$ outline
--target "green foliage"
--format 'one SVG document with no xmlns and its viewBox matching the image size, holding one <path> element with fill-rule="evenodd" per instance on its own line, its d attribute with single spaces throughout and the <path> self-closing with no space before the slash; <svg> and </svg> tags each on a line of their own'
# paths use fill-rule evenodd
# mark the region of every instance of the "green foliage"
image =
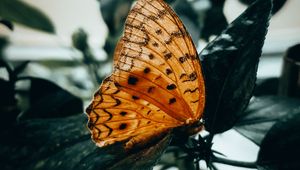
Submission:
<svg viewBox="0 0 300 170">
<path fill-rule="evenodd" d="M 0 18 L 10 21 L 14 22 L 36 29 L 50 33 L 54 33 L 55 29 L 51 21 L 50 20 L 44 13 L 37 9 L 19 0 L 1 0 L 0 3 Z"/>
</svg>

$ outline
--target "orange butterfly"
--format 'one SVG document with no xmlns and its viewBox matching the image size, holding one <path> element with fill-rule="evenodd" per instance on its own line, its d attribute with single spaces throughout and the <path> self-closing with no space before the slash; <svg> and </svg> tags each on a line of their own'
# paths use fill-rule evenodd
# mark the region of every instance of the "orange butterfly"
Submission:
<svg viewBox="0 0 300 170">
<path fill-rule="evenodd" d="M 179 128 L 188 129 L 194 131 L 198 131 L 203 127 L 199 123 L 203 113 L 205 98 L 205 90 L 201 67 L 197 52 L 190 36 L 187 32 L 183 24 L 173 10 L 162 0 L 138 0 L 129 14 L 126 21 L 124 35 L 119 41 L 115 50 L 114 59 L 114 70 L 112 74 L 104 80 L 99 90 L 95 93 L 93 101 L 86 110 L 89 118 L 88 126 L 92 134 L 92 138 L 98 146 L 102 147 L 113 144 L 117 142 L 125 142 L 124 147 L 128 150 L 134 147 L 143 146 L 175 128 Z"/>
</svg>

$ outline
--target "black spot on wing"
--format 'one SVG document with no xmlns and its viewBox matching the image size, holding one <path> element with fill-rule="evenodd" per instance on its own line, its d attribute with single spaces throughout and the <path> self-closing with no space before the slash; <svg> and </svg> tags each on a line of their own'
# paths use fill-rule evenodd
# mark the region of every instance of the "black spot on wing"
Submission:
<svg viewBox="0 0 300 170">
<path fill-rule="evenodd" d="M 150 86 L 147 91 L 148 93 L 152 93 L 155 87 L 151 86 Z"/>
<path fill-rule="evenodd" d="M 182 64 L 183 63 L 188 59 L 185 57 L 180 57 L 179 60 Z"/>
<path fill-rule="evenodd" d="M 138 100 L 140 98 L 137 96 L 133 95 L 132 98 L 134 100 Z"/>
<path fill-rule="evenodd" d="M 193 81 L 197 79 L 197 75 L 196 72 L 192 72 L 188 77 L 189 78 L 185 80 L 182 82 Z"/>
<path fill-rule="evenodd" d="M 119 130 L 123 130 L 126 129 L 127 125 L 126 123 L 121 123 L 119 126 Z"/>
<path fill-rule="evenodd" d="M 160 45 L 156 42 L 155 42 L 151 44 L 155 47 L 158 47 Z"/>
<path fill-rule="evenodd" d="M 158 35 L 162 34 L 162 30 L 160 29 L 158 29 L 155 31 L 157 35 Z"/>
<path fill-rule="evenodd" d="M 197 75 L 196 72 L 194 72 L 189 75 L 190 81 L 193 81 L 197 79 Z"/>
<path fill-rule="evenodd" d="M 174 84 L 169 84 L 167 87 L 168 90 L 174 90 L 176 87 L 176 85 Z"/>
<path fill-rule="evenodd" d="M 119 115 L 123 116 L 127 115 L 127 112 L 123 111 L 119 113 L 121 114 Z"/>
<path fill-rule="evenodd" d="M 154 57 L 154 55 L 153 54 L 149 54 L 149 56 L 148 56 L 151 61 Z"/>
<path fill-rule="evenodd" d="M 138 78 L 135 77 L 131 75 L 128 77 L 128 84 L 132 85 L 136 85 L 138 81 Z"/>
<path fill-rule="evenodd" d="M 168 75 L 172 73 L 172 70 L 168 68 L 166 70 L 166 74 Z"/>
<path fill-rule="evenodd" d="M 150 72 L 150 68 L 146 67 L 143 72 L 146 74 Z"/>
<path fill-rule="evenodd" d="M 172 53 L 169 52 L 169 53 L 164 54 L 164 58 L 167 60 L 171 58 L 172 57 Z"/>
<path fill-rule="evenodd" d="M 169 99 L 169 104 L 172 104 L 176 102 L 176 98 L 173 98 Z"/>
</svg>

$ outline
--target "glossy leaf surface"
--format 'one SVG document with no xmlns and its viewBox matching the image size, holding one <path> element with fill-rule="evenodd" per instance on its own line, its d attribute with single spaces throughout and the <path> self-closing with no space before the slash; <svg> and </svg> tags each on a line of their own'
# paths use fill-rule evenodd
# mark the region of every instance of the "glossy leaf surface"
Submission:
<svg viewBox="0 0 300 170">
<path fill-rule="evenodd" d="M 200 53 L 205 77 L 205 82 L 207 90 L 207 101 L 205 115 L 204 117 L 207 130 L 212 133 L 218 133 L 223 132 L 231 128 L 237 120 L 243 113 L 252 95 L 255 84 L 257 68 L 258 63 L 267 30 L 272 4 L 270 0 L 260 0 L 251 6 L 240 16 L 232 23 L 228 27 L 222 34 L 213 41 Z"/>
<path fill-rule="evenodd" d="M 293 170 L 300 169 L 299 154 L 300 156 L 300 145 L 299 147 L 300 139 L 300 109 L 298 106 L 298 110 L 290 113 L 285 117 L 279 120 L 270 130 L 262 141 L 260 150 L 258 156 L 257 162 L 259 170 Z"/>
</svg>

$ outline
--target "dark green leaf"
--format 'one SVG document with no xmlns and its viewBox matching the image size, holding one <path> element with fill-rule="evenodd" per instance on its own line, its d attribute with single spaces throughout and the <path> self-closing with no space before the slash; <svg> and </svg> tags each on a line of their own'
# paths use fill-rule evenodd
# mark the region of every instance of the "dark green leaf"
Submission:
<svg viewBox="0 0 300 170">
<path fill-rule="evenodd" d="M 0 142 L 0 159 L 1 167 L 5 169 L 20 169 L 28 170 L 33 169 L 40 170 L 50 169 L 63 170 L 67 169 L 88 170 L 111 169 L 149 169 L 154 165 L 170 142 L 171 136 L 169 135 L 164 137 L 158 142 L 156 144 L 134 153 L 126 154 L 122 148 L 122 145 L 118 144 L 102 148 L 97 147 L 94 142 L 92 142 L 87 126 L 86 128 L 87 119 L 86 115 L 81 114 L 64 118 L 36 119 L 24 120 L 12 127 L 8 127 L 6 131 L 0 131 L 0 135 L 4 138 Z"/>
<path fill-rule="evenodd" d="M 4 66 L 3 65 L 3 61 L 4 63 L 3 58 L 3 52 L 4 46 L 5 48 L 8 44 L 8 40 L 4 37 L 0 36 L 0 67 Z"/>
<path fill-rule="evenodd" d="M 115 35 L 119 36 L 119 35 L 122 31 L 125 21 L 132 4 L 133 0 L 99 0 L 100 4 L 100 8 L 102 16 L 109 29 L 110 35 L 116 36 Z"/>
<path fill-rule="evenodd" d="M 276 13 L 283 7 L 287 0 L 273 0 L 273 5 L 272 14 L 275 14 Z M 238 0 L 241 2 L 247 5 L 249 5 L 257 0 Z"/>
<path fill-rule="evenodd" d="M 11 84 L 9 81 L 3 80 L 5 79 L 0 78 L 0 108 L 7 106 L 13 105 L 16 104 L 15 96 L 14 85 L 15 84 Z"/>
<path fill-rule="evenodd" d="M 270 0 L 260 0 L 251 6 L 240 16 L 232 23 L 228 27 L 223 33 L 212 42 L 201 52 L 200 57 L 201 57 L 207 92 L 206 108 L 204 116 L 207 130 L 213 134 L 223 132 L 231 128 L 239 117 L 241 116 L 249 101 L 255 84 L 257 67 L 268 26 L 272 4 Z"/>
<path fill-rule="evenodd" d="M 204 25 L 201 32 L 201 38 L 206 39 L 204 40 L 209 41 L 210 36 L 214 35 L 218 35 L 226 28 L 228 24 L 223 12 L 223 4 L 220 6 L 213 6 L 208 10 L 206 11 L 204 19 Z"/>
<path fill-rule="evenodd" d="M 54 27 L 49 18 L 43 13 L 39 10 L 29 5 L 22 1 L 18 0 L 1 0 L 0 11 L 0 16 L 1 18 L 9 21 L 16 22 L 29 27 L 43 31 L 50 33 L 54 33 L 55 32 Z"/>
<path fill-rule="evenodd" d="M 65 117 L 71 115 L 75 113 L 83 113 L 83 103 L 80 98 L 76 97 L 60 87 L 53 83 L 47 80 L 38 78 L 32 78 L 28 79 L 31 81 L 30 94 L 30 108 L 21 115 L 20 119 L 39 118 L 46 118 Z"/>
<path fill-rule="evenodd" d="M 87 42 L 88 40 L 88 36 L 86 32 L 81 28 L 77 30 L 72 34 L 72 43 L 74 47 L 83 52 L 85 52 L 89 47 Z"/>
<path fill-rule="evenodd" d="M 300 112 L 300 100 L 290 98 L 274 96 L 265 96 L 261 97 L 256 97 L 250 102 L 249 106 L 241 118 L 239 119 L 234 128 L 240 133 L 255 143 L 255 144 L 260 145 L 262 140 L 269 130 L 277 121 L 282 119 L 285 115 L 293 114 L 296 112 Z"/>
<path fill-rule="evenodd" d="M 253 95 L 256 96 L 272 95 L 276 95 L 278 93 L 278 89 L 279 79 L 276 77 L 271 77 L 273 78 L 261 79 L 257 79 L 256 83 L 256 87 L 255 87 Z"/>
<path fill-rule="evenodd" d="M 79 162 L 86 156 L 97 149 L 96 145 L 91 141 L 89 132 L 86 126 L 87 118 L 85 114 L 81 114 L 65 118 L 25 120 L 12 127 L 7 127 L 7 131 L 1 131 L 0 152 L 1 167 L 5 169 L 75 169 Z"/>
<path fill-rule="evenodd" d="M 14 29 L 13 25 L 10 21 L 2 19 L 0 19 L 0 23 L 4 25 L 9 29 L 12 31 Z"/>
<path fill-rule="evenodd" d="M 164 137 L 164 138 L 154 145 L 151 146 L 136 153 L 130 155 L 120 161 L 114 163 L 113 166 L 108 168 L 108 169 L 113 170 L 120 170 L 125 169 L 138 170 L 143 169 L 148 170 L 152 170 L 153 167 L 157 162 L 160 158 L 164 151 L 165 151 L 169 144 L 171 139 L 171 135 L 169 134 Z"/>
<path fill-rule="evenodd" d="M 23 70 L 24 72 L 24 70 L 29 63 L 31 61 L 24 61 L 26 62 L 22 62 L 20 65 L 16 66 L 14 70 L 13 70 L 15 75 L 17 75 L 21 73 Z"/>
<path fill-rule="evenodd" d="M 270 130 L 262 141 L 260 149 L 257 160 L 258 168 L 260 170 L 300 170 L 299 154 L 300 156 L 300 110 L 298 106 L 298 112 L 289 113 L 286 117 L 283 118 L 274 125 Z"/>
<path fill-rule="evenodd" d="M 109 30 L 109 36 L 106 41 L 104 47 L 105 51 L 107 52 L 109 57 L 113 56 L 114 49 L 119 39 L 119 38 L 123 31 L 125 21 L 132 4 L 133 0 L 98 0 L 100 3 L 100 10 L 103 18 Z"/>
<path fill-rule="evenodd" d="M 0 132 L 3 128 L 7 128 L 7 127 L 15 122 L 18 114 L 20 113 L 15 96 L 14 84 L 8 81 L 1 78 L 0 79 L 0 112 L 1 116 L 0 123 Z"/>
</svg>

